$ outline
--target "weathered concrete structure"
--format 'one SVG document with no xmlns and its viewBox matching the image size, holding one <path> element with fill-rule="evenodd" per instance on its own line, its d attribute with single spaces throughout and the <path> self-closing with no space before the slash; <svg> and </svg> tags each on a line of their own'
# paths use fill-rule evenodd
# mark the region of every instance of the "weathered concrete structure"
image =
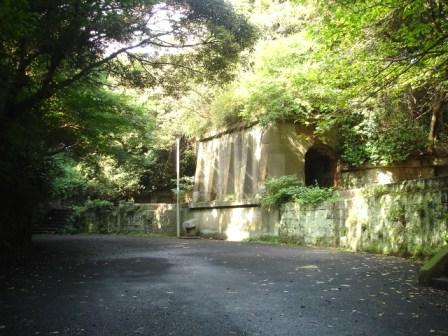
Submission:
<svg viewBox="0 0 448 336">
<path fill-rule="evenodd" d="M 295 175 L 305 183 L 311 184 L 315 181 L 329 186 L 335 184 L 336 160 L 331 148 L 316 141 L 309 130 L 291 123 L 278 123 L 267 126 L 258 124 L 238 127 L 206 137 L 199 142 L 193 201 L 190 205 L 190 217 L 197 219 L 201 233 L 216 233 L 232 240 L 240 240 L 254 235 L 267 234 L 278 234 L 278 214 L 276 210 L 268 210 L 260 208 L 258 199 L 262 191 L 263 185 L 267 178 L 288 175 Z M 311 152 L 312 157 L 309 161 L 320 159 L 319 165 L 315 166 L 306 163 L 306 158 Z"/>
<path fill-rule="evenodd" d="M 263 183 L 268 176 L 276 176 L 296 174 L 300 176 L 304 174 L 304 155 L 312 143 L 308 137 L 300 135 L 292 124 L 279 124 L 267 127 L 257 124 L 250 127 L 242 127 L 215 134 L 201 140 L 198 145 L 197 165 L 193 195 L 193 203 L 203 202 L 252 200 L 260 193 Z"/>
<path fill-rule="evenodd" d="M 407 180 L 437 177 L 448 176 L 448 158 L 436 158 L 425 157 L 418 159 L 411 159 L 390 165 L 384 166 L 364 165 L 360 167 L 341 167 L 340 172 L 340 186 L 344 188 L 356 188 L 363 187 L 370 184 L 385 184 L 394 183 Z"/>
<path fill-rule="evenodd" d="M 365 232 L 365 224 L 350 225 L 346 224 L 355 219 L 361 224 L 360 215 L 353 215 L 355 210 L 362 209 L 385 225 L 384 213 L 389 209 L 389 202 L 383 201 L 379 204 L 367 203 L 361 195 L 363 189 L 342 192 L 344 199 L 324 211 L 314 209 L 298 210 L 297 205 L 288 205 L 280 212 L 261 208 L 258 200 L 267 178 L 288 175 L 296 175 L 306 185 L 336 186 L 340 189 L 357 188 L 369 185 L 382 185 L 418 178 L 429 178 L 448 175 L 448 160 L 430 159 L 411 160 L 386 167 L 364 166 L 355 169 L 339 165 L 334 149 L 337 143 L 336 139 L 325 145 L 317 140 L 309 129 L 292 123 L 281 122 L 265 126 L 259 124 L 243 125 L 207 136 L 199 141 L 196 175 L 192 201 L 189 205 L 190 210 L 186 218 L 194 218 L 201 233 L 214 234 L 232 240 L 239 240 L 253 236 L 268 235 L 292 235 L 303 238 L 304 243 L 338 246 L 349 246 L 355 249 L 362 249 L 368 245 L 361 231 Z M 391 242 L 380 249 L 394 251 L 398 248 Z M 373 225 L 374 230 L 370 233 L 379 232 L 378 225 Z M 439 234 L 443 235 L 443 225 L 439 224 Z M 443 198 L 437 196 L 439 208 Z M 345 235 L 341 233 L 345 229 L 349 230 L 349 234 Z M 420 196 L 426 200 L 430 196 Z M 394 200 L 397 196 L 387 198 Z M 376 244 L 376 240 L 369 245 Z"/>
</svg>

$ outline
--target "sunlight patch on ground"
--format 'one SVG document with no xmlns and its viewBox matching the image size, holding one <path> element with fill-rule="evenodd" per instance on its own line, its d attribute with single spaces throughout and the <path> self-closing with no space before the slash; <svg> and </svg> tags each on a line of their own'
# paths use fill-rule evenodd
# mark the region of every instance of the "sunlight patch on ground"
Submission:
<svg viewBox="0 0 448 336">
<path fill-rule="evenodd" d="M 318 269 L 320 268 L 316 265 L 306 265 L 304 266 L 298 267 L 295 269 Z"/>
</svg>

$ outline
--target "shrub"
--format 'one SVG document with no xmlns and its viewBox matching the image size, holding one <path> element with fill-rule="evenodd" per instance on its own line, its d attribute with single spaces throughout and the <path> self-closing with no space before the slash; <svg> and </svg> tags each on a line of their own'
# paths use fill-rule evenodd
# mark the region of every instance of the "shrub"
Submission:
<svg viewBox="0 0 448 336">
<path fill-rule="evenodd" d="M 181 195 L 183 193 L 184 193 L 192 191 L 194 186 L 194 176 L 181 176 L 179 180 L 179 185 Z M 172 184 L 175 186 L 176 186 L 177 180 L 175 179 L 171 179 Z M 175 193 L 177 192 L 177 188 L 175 188 L 171 189 L 172 192 Z"/>
<path fill-rule="evenodd" d="M 327 201 L 336 200 L 336 195 L 333 189 L 320 187 L 316 184 L 315 186 L 301 187 L 294 196 L 296 202 L 305 205 L 311 205 L 316 206 L 321 203 Z"/>
<path fill-rule="evenodd" d="M 81 206 L 75 206 L 74 208 L 75 212 L 74 221 L 77 227 L 81 229 L 81 231 L 91 233 L 107 233 L 108 231 L 107 227 L 108 215 L 113 209 L 114 205 L 111 201 L 97 199 L 87 201 Z"/>
<path fill-rule="evenodd" d="M 313 186 L 304 186 L 302 182 L 295 176 L 282 176 L 272 178 L 266 181 L 265 186 L 265 190 L 261 198 L 261 202 L 262 206 L 274 206 L 278 207 L 285 203 L 293 201 L 303 205 L 311 205 L 315 206 L 325 201 L 334 200 L 336 197 L 334 190 L 330 188 L 323 188 L 317 185 Z"/>
<path fill-rule="evenodd" d="M 270 179 L 265 182 L 265 189 L 261 198 L 261 202 L 262 206 L 278 206 L 291 200 L 292 196 L 291 192 L 294 187 L 300 187 L 302 184 L 296 176 L 283 176 L 279 177 L 275 177 Z"/>
</svg>

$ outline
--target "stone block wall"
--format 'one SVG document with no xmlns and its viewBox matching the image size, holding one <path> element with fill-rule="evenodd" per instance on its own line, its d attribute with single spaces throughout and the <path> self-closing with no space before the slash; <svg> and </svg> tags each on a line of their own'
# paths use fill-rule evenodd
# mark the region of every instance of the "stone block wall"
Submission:
<svg viewBox="0 0 448 336">
<path fill-rule="evenodd" d="M 359 167 L 341 167 L 341 171 L 339 185 L 343 188 L 360 188 L 370 184 L 389 184 L 407 180 L 420 179 L 426 179 L 436 177 L 448 176 L 448 158 L 431 158 L 412 159 L 386 166 L 378 166 L 366 164 Z"/>
<path fill-rule="evenodd" d="M 448 236 L 448 177 L 412 180 L 392 184 L 373 186 L 340 192 L 340 197 L 338 201 L 330 203 L 325 203 L 315 208 L 301 206 L 297 204 L 287 204 L 282 207 L 279 231 L 280 236 L 297 238 L 302 244 L 345 247 L 355 250 L 375 252 L 390 254 L 423 256 L 430 254 L 439 247 L 447 244 Z"/>
<path fill-rule="evenodd" d="M 281 210 L 281 218 L 279 228 L 279 236 L 285 238 L 293 238 L 301 244 L 308 245 L 319 246 L 336 247 L 340 245 L 340 236 L 339 227 L 344 218 L 342 210 L 330 203 L 326 203 L 320 206 L 315 208 L 307 206 L 300 206 L 299 204 L 291 203 L 283 206 Z"/>
<path fill-rule="evenodd" d="M 131 232 L 138 233 L 159 233 L 176 234 L 176 205 L 163 203 L 153 204 L 123 203 L 121 204 L 101 209 L 88 209 L 79 214 L 77 221 L 78 225 L 83 231 L 91 233 L 127 233 Z"/>
</svg>

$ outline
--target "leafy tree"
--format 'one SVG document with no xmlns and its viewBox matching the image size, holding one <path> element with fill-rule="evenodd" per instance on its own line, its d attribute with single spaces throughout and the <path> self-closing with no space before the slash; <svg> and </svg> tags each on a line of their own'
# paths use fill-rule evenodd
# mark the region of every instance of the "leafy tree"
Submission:
<svg viewBox="0 0 448 336">
<path fill-rule="evenodd" d="M 238 77 L 232 84 L 205 90 L 199 96 L 195 91 L 191 100 L 194 110 L 209 110 L 208 123 L 196 123 L 203 128 L 210 127 L 220 127 L 240 120 L 249 121 L 259 121 L 266 123 L 277 120 L 289 120 L 298 122 L 315 128 L 316 132 L 322 136 L 334 125 L 336 112 L 346 107 L 341 100 L 337 99 L 340 90 L 329 85 L 322 76 L 323 64 L 310 56 L 315 48 L 315 42 L 307 36 L 305 29 L 310 23 L 312 10 L 307 6 L 294 4 L 290 1 L 257 1 L 252 3 L 244 3 L 243 9 L 250 13 L 250 20 L 256 24 L 258 29 L 262 32 L 253 52 L 247 58 L 250 62 L 240 66 Z"/>
<path fill-rule="evenodd" d="M 241 51 L 251 45 L 254 31 L 241 15 L 237 15 L 227 3 L 221 0 L 204 1 L 112 0 L 91 1 L 83 0 L 5 0 L 0 2 L 0 69 L 2 76 L 0 86 L 0 139 L 2 146 L 0 153 L 0 190 L 7 198 L 0 208 L 0 229 L 1 245 L 19 243 L 28 237 L 38 203 L 45 200 L 51 177 L 48 172 L 52 165 L 51 155 L 68 150 L 80 154 L 90 152 L 90 157 L 115 158 L 115 166 L 123 164 L 123 154 L 145 152 L 143 144 L 146 134 L 139 133 L 140 117 L 144 119 L 142 112 L 127 118 L 136 124 L 121 123 L 126 117 L 126 99 L 97 88 L 111 83 L 141 87 L 162 87 L 168 92 L 183 88 L 191 77 L 199 81 L 226 81 Z M 100 103 L 109 109 L 101 108 Z"/>
<path fill-rule="evenodd" d="M 46 147 L 50 149 L 51 160 L 55 165 L 54 176 L 59 177 L 52 183 L 54 196 L 64 200 L 81 202 L 88 197 L 114 200 L 120 197 L 128 198 L 140 188 L 139 180 L 149 156 L 150 148 L 153 142 L 154 117 L 145 105 L 136 104 L 131 97 L 91 83 L 80 82 L 57 94 L 48 104 L 45 116 L 48 121 L 48 143 Z M 80 181 L 84 183 L 84 188 L 79 188 Z"/>
<path fill-rule="evenodd" d="M 242 64 L 237 79 L 233 84 L 211 90 L 206 99 L 191 99 L 194 110 L 210 110 L 209 122 L 201 125 L 218 127 L 240 120 L 268 122 L 279 120 L 289 120 L 309 126 L 324 141 L 330 130 L 336 130 L 339 137 L 341 158 L 352 165 L 359 165 L 367 162 L 383 164 L 404 160 L 413 155 L 425 154 L 428 150 L 440 154 L 446 152 L 446 126 L 444 122 L 447 113 L 446 90 L 446 4 L 439 1 L 393 1 L 375 2 L 366 0 L 353 2 L 341 0 L 277 1 L 239 1 L 239 10 L 247 13 L 262 33 L 248 64 Z"/>
<path fill-rule="evenodd" d="M 447 95 L 447 50 L 448 25 L 446 19 L 448 8 L 447 2 L 434 0 L 400 1 L 393 0 L 374 2 L 365 0 L 353 2 L 336 0 L 328 1 L 317 0 L 316 23 L 313 29 L 314 36 L 319 40 L 321 47 L 320 54 L 334 69 L 333 73 L 338 73 L 340 84 L 345 84 L 345 92 L 349 94 L 354 101 L 356 95 L 358 107 L 371 108 L 372 103 L 377 106 L 388 104 L 408 114 L 410 119 L 427 127 L 427 138 L 433 151 L 444 132 L 443 115 L 446 111 Z"/>
<path fill-rule="evenodd" d="M 242 17 L 234 14 L 230 6 L 219 0 L 204 2 L 195 0 L 162 2 L 154 0 L 129 1 L 125 0 L 89 1 L 82 0 L 36 1 L 2 1 L 2 10 L 0 51 L 2 55 L 0 69 L 4 75 L 1 90 L 0 116 L 6 120 L 14 119 L 27 112 L 55 94 L 59 90 L 99 70 L 111 72 L 118 78 L 134 84 L 154 86 L 163 82 L 163 77 L 177 70 L 192 73 L 205 70 L 211 78 L 225 77 L 228 69 L 237 58 L 240 51 L 250 44 L 252 32 Z M 189 53 L 176 51 L 170 54 L 171 49 L 193 50 Z"/>
</svg>

